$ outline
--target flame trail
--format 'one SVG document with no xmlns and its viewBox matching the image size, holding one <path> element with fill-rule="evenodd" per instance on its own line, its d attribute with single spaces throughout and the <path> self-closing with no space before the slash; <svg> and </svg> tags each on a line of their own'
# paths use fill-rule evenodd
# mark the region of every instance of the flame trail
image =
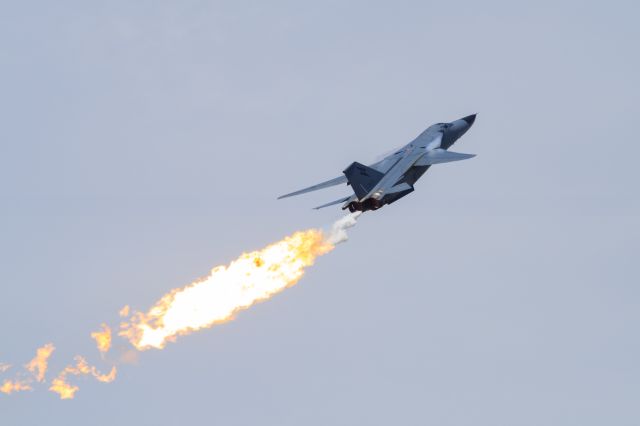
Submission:
<svg viewBox="0 0 640 426">
<path fill-rule="evenodd" d="M 10 394 L 16 392 L 30 390 L 32 389 L 30 385 L 25 381 L 15 380 L 14 381 L 10 380 L 5 380 L 0 388 L 0 392 L 7 394 Z"/>
<path fill-rule="evenodd" d="M 102 331 L 91 332 L 91 337 L 96 341 L 97 347 L 101 354 L 103 355 L 108 352 L 111 346 L 111 331 L 110 327 L 103 323 L 101 325 Z"/>
<path fill-rule="evenodd" d="M 227 266 L 219 266 L 213 269 L 208 276 L 181 289 L 175 289 L 164 296 L 146 313 L 136 312 L 131 318 L 131 322 L 123 324 L 121 335 L 127 337 L 137 349 L 162 348 L 170 341 L 175 341 L 177 336 L 187 334 L 197 330 L 230 320 L 234 314 L 295 284 L 302 277 L 305 268 L 313 264 L 315 258 L 332 250 L 333 245 L 325 241 L 321 232 L 316 230 L 311 230 L 296 233 L 262 250 L 244 254 Z"/>
<path fill-rule="evenodd" d="M 297 232 L 260 250 L 243 254 L 228 265 L 213 268 L 209 275 L 182 288 L 177 288 L 164 295 L 147 313 L 139 312 L 131 314 L 128 304 L 119 313 L 120 317 L 129 318 L 120 325 L 119 335 L 126 338 L 139 351 L 155 348 L 160 349 L 179 336 L 231 320 L 235 314 L 296 284 L 304 274 L 306 268 L 312 265 L 316 258 L 329 252 L 338 244 L 347 240 L 346 229 L 355 225 L 360 212 L 345 216 L 335 222 L 327 235 L 316 229 Z M 108 383 L 116 379 L 116 366 L 112 367 L 108 374 L 101 373 L 81 356 L 76 356 L 73 364 L 66 366 L 51 382 L 49 390 L 58 394 L 61 399 L 73 399 L 79 387 L 68 382 L 69 376 L 90 376 L 101 382 Z M 55 348 L 51 343 L 37 349 L 36 357 L 24 366 L 30 377 L 19 376 L 14 380 L 5 380 L 0 388 L 0 392 L 8 394 L 30 389 L 33 382 L 44 382 L 49 359 Z M 112 347 L 112 333 L 110 327 L 102 322 L 100 330 L 91 333 L 102 356 Z M 0 362 L 0 373 L 11 367 Z M 128 350 L 127 356 L 135 354 L 135 350 Z"/>
<path fill-rule="evenodd" d="M 104 383 L 108 383 L 116 379 L 116 367 L 113 366 L 109 374 L 101 374 L 94 366 L 90 366 L 84 358 L 80 356 L 75 357 L 76 364 L 67 366 L 57 377 L 52 380 L 52 384 L 49 389 L 53 392 L 58 393 L 61 399 L 72 399 L 79 388 L 78 386 L 72 385 L 67 382 L 67 375 L 71 374 L 76 376 L 83 375 L 90 375 L 99 381 Z"/>
<path fill-rule="evenodd" d="M 127 317 L 129 316 L 130 308 L 128 305 L 125 305 L 119 312 L 119 316 L 123 317 Z"/>
<path fill-rule="evenodd" d="M 48 365 L 48 360 L 55 349 L 53 344 L 49 343 L 36 350 L 36 356 L 28 363 L 24 367 L 31 375 L 33 377 L 24 378 L 24 376 L 20 376 L 13 380 L 6 379 L 0 387 L 0 392 L 7 394 L 32 389 L 31 384 L 34 379 L 38 382 L 43 382 L 45 377 L 46 372 Z M 10 366 L 6 364 L 2 364 L 2 371 L 6 371 Z"/>
<path fill-rule="evenodd" d="M 42 382 L 44 379 L 48 364 L 48 359 L 56 348 L 50 342 L 42 347 L 37 349 L 36 357 L 31 360 L 25 367 L 27 370 L 33 374 L 38 382 Z"/>
<path fill-rule="evenodd" d="M 209 275 L 185 287 L 172 290 L 161 298 L 147 313 L 135 312 L 129 322 L 124 322 L 121 326 L 120 335 L 127 338 L 138 350 L 146 350 L 152 348 L 161 349 L 169 342 L 175 341 L 177 336 L 189 334 L 195 331 L 231 320 L 236 313 L 270 297 L 297 283 L 307 267 L 312 265 L 317 257 L 329 252 L 339 243 L 345 241 L 347 237 L 345 229 L 355 225 L 358 214 L 351 214 L 337 221 L 327 237 L 322 231 L 314 229 L 295 233 L 261 250 L 243 254 L 227 266 L 219 266 L 212 269 Z"/>
</svg>

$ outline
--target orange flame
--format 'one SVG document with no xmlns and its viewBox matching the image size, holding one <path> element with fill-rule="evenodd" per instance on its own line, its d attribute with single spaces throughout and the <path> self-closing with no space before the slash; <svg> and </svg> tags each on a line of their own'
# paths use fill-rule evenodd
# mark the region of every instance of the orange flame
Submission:
<svg viewBox="0 0 640 426">
<path fill-rule="evenodd" d="M 5 380 L 0 388 L 0 392 L 7 394 L 12 394 L 10 393 L 28 390 L 32 389 L 28 382 L 24 381 L 17 380 L 13 381 L 9 380 Z"/>
<path fill-rule="evenodd" d="M 56 378 L 52 380 L 52 384 L 49 389 L 53 392 L 58 393 L 61 399 L 70 399 L 74 398 L 75 394 L 79 389 L 79 386 L 71 385 L 66 382 L 64 378 Z"/>
<path fill-rule="evenodd" d="M 135 312 L 128 321 L 121 324 L 119 335 L 128 338 L 137 350 L 164 347 L 168 342 L 173 341 L 179 336 L 231 320 L 236 313 L 270 297 L 297 283 L 304 273 L 306 268 L 312 265 L 317 257 L 329 252 L 339 243 L 347 240 L 346 229 L 355 225 L 359 213 L 354 213 L 336 221 L 326 239 L 321 231 L 314 229 L 295 233 L 261 250 L 243 254 L 227 266 L 219 266 L 211 270 L 209 275 L 182 288 L 174 289 L 162 297 L 147 313 Z M 116 379 L 116 367 L 112 367 L 108 374 L 102 374 L 81 356 L 75 356 L 75 364 L 66 366 L 51 382 L 49 390 L 58 394 L 61 399 L 73 399 L 79 387 L 68 382 L 68 376 L 91 376 L 104 384 Z M 48 365 L 48 360 L 55 348 L 51 343 L 37 349 L 36 357 L 24 366 L 31 374 L 27 379 L 20 375 L 14 380 L 5 380 L 0 388 L 0 392 L 8 394 L 29 389 L 34 381 L 43 382 Z M 103 355 L 110 349 L 112 341 L 111 329 L 103 323 L 100 331 L 92 332 L 91 336 L 96 342 L 99 351 Z M 130 350 L 120 357 L 120 362 L 135 362 L 135 350 Z M 121 317 L 129 317 L 130 310 L 127 304 L 119 313 Z M 0 373 L 11 367 L 0 362 Z"/>
<path fill-rule="evenodd" d="M 109 350 L 111 346 L 111 329 L 105 323 L 101 324 L 102 331 L 91 332 L 91 336 L 96 342 L 98 350 L 103 354 Z"/>
<path fill-rule="evenodd" d="M 124 317 L 130 316 L 129 315 L 130 309 L 129 305 L 125 305 L 119 312 L 119 316 Z"/>
<path fill-rule="evenodd" d="M 52 343 L 48 343 L 42 347 L 37 349 L 36 356 L 27 364 L 25 366 L 26 369 L 33 374 L 38 382 L 42 382 L 44 379 L 48 364 L 48 359 L 51 355 L 55 349 Z"/>
<path fill-rule="evenodd" d="M 107 374 L 101 374 L 94 366 L 90 366 L 84 358 L 80 356 L 75 357 L 76 364 L 68 366 L 51 382 L 52 384 L 49 389 L 53 392 L 58 393 L 61 399 L 72 399 L 79 388 L 78 386 L 72 385 L 67 382 L 67 375 L 71 374 L 76 376 L 83 375 L 91 375 L 100 382 L 107 383 L 115 380 L 116 374 L 116 367 L 112 367 L 111 371 Z"/>
<path fill-rule="evenodd" d="M 146 313 L 137 312 L 133 314 L 129 323 L 123 323 L 119 334 L 127 338 L 137 349 L 162 348 L 170 341 L 175 341 L 177 336 L 189 334 L 194 331 L 228 321 L 238 312 L 266 299 L 297 283 L 304 273 L 306 267 L 312 265 L 316 258 L 332 250 L 334 246 L 330 241 L 325 240 L 321 231 L 313 229 L 294 234 L 259 251 L 243 254 L 227 266 L 220 266 L 213 269 L 208 276 L 183 288 L 173 290 L 164 296 Z"/>
<path fill-rule="evenodd" d="M 24 378 L 19 374 L 17 379 L 13 380 L 5 380 L 0 388 L 0 392 L 7 394 L 32 389 L 31 384 L 34 379 L 38 382 L 43 382 L 45 377 L 46 372 L 48 365 L 48 360 L 55 349 L 51 342 L 37 349 L 35 357 L 28 363 L 24 367 L 27 371 L 31 373 L 33 377 Z M 0 371 L 3 372 L 9 369 L 11 365 L 5 364 L 0 364 Z"/>
</svg>

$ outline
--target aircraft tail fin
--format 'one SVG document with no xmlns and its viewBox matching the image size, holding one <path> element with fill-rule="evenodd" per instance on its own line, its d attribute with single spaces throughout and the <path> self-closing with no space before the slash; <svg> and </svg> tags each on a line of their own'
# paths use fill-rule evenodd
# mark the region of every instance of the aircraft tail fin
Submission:
<svg viewBox="0 0 640 426">
<path fill-rule="evenodd" d="M 358 198 L 360 199 L 366 196 L 382 178 L 384 174 L 372 168 L 356 162 L 354 162 L 346 169 L 343 172 Z"/>
</svg>

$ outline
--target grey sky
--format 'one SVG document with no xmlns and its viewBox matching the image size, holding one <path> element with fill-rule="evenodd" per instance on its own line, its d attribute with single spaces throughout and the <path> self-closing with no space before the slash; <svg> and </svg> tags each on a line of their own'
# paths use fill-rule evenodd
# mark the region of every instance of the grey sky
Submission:
<svg viewBox="0 0 640 426">
<path fill-rule="evenodd" d="M 164 350 L 141 353 L 138 364 L 121 366 L 119 379 L 109 385 L 82 380 L 76 400 L 62 401 L 42 387 L 35 392 L 0 397 L 0 423 L 10 425 L 85 424 L 462 425 L 637 425 L 640 421 L 639 275 L 640 213 L 637 124 L 640 74 L 638 8 L 635 2 L 312 2 L 27 1 L 0 3 L 0 266 L 0 362 L 19 364 L 29 360 L 38 346 L 50 341 L 56 345 L 50 375 L 81 353 L 104 369 L 89 335 L 102 321 L 117 325 L 117 312 L 125 303 L 144 311 L 168 290 L 187 283 L 248 250 L 260 248 L 296 230 L 327 225 L 342 215 L 336 208 L 315 212 L 309 208 L 349 193 L 342 187 L 277 202 L 275 196 L 336 176 L 352 161 L 366 162 L 410 140 L 430 124 L 478 112 L 475 126 L 455 145 L 455 151 L 479 154 L 472 160 L 433 167 L 405 200 L 362 217 L 349 242 L 318 261 L 296 287 L 239 315 L 234 322 L 180 339 Z"/>
</svg>

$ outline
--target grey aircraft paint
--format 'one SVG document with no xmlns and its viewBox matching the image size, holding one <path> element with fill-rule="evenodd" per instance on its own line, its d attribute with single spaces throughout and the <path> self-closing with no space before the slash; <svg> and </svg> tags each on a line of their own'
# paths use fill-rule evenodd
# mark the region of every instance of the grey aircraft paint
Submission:
<svg viewBox="0 0 640 426">
<path fill-rule="evenodd" d="M 462 160 L 474 157 L 476 155 L 451 152 L 447 151 L 458 139 L 468 131 L 475 121 L 476 113 L 449 123 L 438 123 L 431 126 L 421 133 L 417 138 L 394 153 L 373 164 L 368 166 L 355 162 L 345 169 L 342 176 L 278 197 L 280 199 L 346 183 L 352 187 L 354 194 L 326 204 L 316 207 L 317 209 L 337 204 L 344 203 L 342 209 L 348 209 L 352 212 L 361 211 L 376 210 L 387 204 L 392 203 L 414 191 L 414 186 L 418 179 L 428 170 L 431 165 Z"/>
</svg>

